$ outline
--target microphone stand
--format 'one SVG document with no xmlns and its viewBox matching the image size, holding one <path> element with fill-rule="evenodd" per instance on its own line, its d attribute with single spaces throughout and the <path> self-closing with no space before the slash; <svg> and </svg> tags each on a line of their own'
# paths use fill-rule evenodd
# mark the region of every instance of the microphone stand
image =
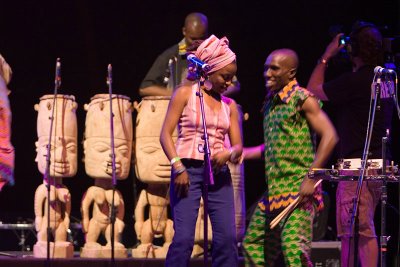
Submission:
<svg viewBox="0 0 400 267">
<path fill-rule="evenodd" d="M 113 120 L 114 116 L 112 106 L 112 67 L 110 63 L 107 70 L 108 70 L 107 82 L 109 91 L 110 105 L 110 127 L 111 149 L 111 154 L 110 154 L 112 161 L 112 199 L 110 215 L 111 229 L 111 259 L 113 267 L 115 263 L 115 244 L 114 240 L 115 232 L 114 234 L 116 216 L 115 201 L 115 193 L 117 181 L 116 180 L 116 167 L 115 156 L 114 133 L 114 125 Z"/>
<path fill-rule="evenodd" d="M 380 98 L 381 80 L 379 75 L 375 84 L 374 96 L 374 100 L 370 105 L 368 124 L 365 144 L 363 152 L 363 156 L 361 162 L 361 166 L 360 173 L 357 184 L 356 192 L 356 196 L 353 200 L 353 207 L 351 211 L 352 213 L 350 225 L 350 235 L 349 242 L 348 261 L 350 257 L 352 243 L 351 240 L 354 239 L 353 246 L 354 250 L 354 259 L 353 266 L 356 267 L 358 264 L 358 209 L 362 187 L 363 182 L 365 173 L 367 166 L 368 156 L 371 139 L 373 130 L 373 126 L 375 117 L 375 112 L 377 108 L 378 98 Z"/>
<path fill-rule="evenodd" d="M 46 164 L 44 176 L 44 179 L 47 183 L 47 233 L 46 231 L 47 237 L 47 243 L 46 266 L 50 266 L 50 238 L 52 234 L 52 230 L 50 226 L 50 199 L 51 183 L 52 183 L 50 174 L 51 154 L 52 132 L 53 131 L 54 115 L 56 107 L 56 100 L 57 96 L 61 83 L 60 69 L 61 67 L 60 58 L 57 58 L 56 65 L 55 81 L 53 101 L 53 107 L 50 118 L 49 116 L 50 122 L 49 137 L 46 154 Z"/>
<path fill-rule="evenodd" d="M 196 78 L 198 82 L 198 92 L 195 93 L 199 97 L 200 103 L 200 107 L 202 119 L 203 128 L 204 132 L 203 138 L 204 142 L 203 148 L 204 158 L 204 171 L 203 194 L 202 192 L 204 213 L 203 215 L 204 229 L 204 266 L 208 266 L 208 186 L 214 184 L 214 180 L 213 175 L 210 155 L 211 155 L 209 144 L 204 107 L 204 97 L 200 87 L 204 84 L 206 78 L 206 74 L 197 67 L 196 70 Z"/>
</svg>

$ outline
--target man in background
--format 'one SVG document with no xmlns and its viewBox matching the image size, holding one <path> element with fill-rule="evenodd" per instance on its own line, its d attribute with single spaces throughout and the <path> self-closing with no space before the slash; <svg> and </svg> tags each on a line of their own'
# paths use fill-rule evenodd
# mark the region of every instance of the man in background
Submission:
<svg viewBox="0 0 400 267">
<path fill-rule="evenodd" d="M 183 38 L 180 42 L 167 49 L 161 54 L 157 58 L 148 72 L 141 84 L 139 89 L 139 93 L 141 97 L 150 96 L 171 96 L 174 89 L 179 85 L 185 82 L 186 78 L 188 63 L 187 64 L 186 53 L 194 41 L 199 40 L 205 40 L 208 36 L 208 19 L 203 13 L 191 13 L 186 16 L 182 30 Z M 230 95 L 236 93 L 240 90 L 240 86 L 235 75 L 233 83 L 223 95 Z"/>
<path fill-rule="evenodd" d="M 360 21 L 354 24 L 347 47 L 352 65 L 352 71 L 345 73 L 333 80 L 325 82 L 325 72 L 328 66 L 328 62 L 344 48 L 346 44 L 340 44 L 339 41 L 343 34 L 336 35 L 326 49 L 312 73 L 307 88 L 322 100 L 329 101 L 336 114 L 336 127 L 339 137 L 339 143 L 337 149 L 339 159 L 363 158 L 364 145 L 368 122 L 371 97 L 371 84 L 374 78 L 374 67 L 383 63 L 382 36 L 376 26 L 370 23 Z M 358 233 L 354 233 L 358 238 L 358 254 L 362 267 L 372 266 L 376 267 L 378 263 L 378 247 L 374 224 L 374 213 L 380 197 L 380 183 L 364 181 L 362 187 L 358 211 Z M 349 242 L 353 240 L 350 225 L 352 214 L 354 196 L 356 195 L 357 182 L 341 181 L 338 185 L 336 198 L 337 226 L 338 236 L 341 240 L 341 262 L 344 267 L 353 266 L 354 258 L 354 252 L 349 250 L 355 245 Z M 380 94 L 380 110 L 376 109 L 375 119 L 368 159 L 382 159 L 382 138 L 386 133 L 386 129 L 390 129 L 390 125 L 392 118 L 392 104 L 389 93 L 383 88 Z"/>
</svg>

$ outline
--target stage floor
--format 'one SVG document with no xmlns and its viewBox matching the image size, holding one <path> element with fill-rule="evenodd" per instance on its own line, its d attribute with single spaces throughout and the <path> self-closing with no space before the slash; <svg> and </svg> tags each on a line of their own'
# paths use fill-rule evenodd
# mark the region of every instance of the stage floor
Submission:
<svg viewBox="0 0 400 267">
<path fill-rule="evenodd" d="M 75 252 L 75 257 L 70 259 L 51 259 L 48 265 L 45 259 L 34 258 L 31 252 L 22 252 L 14 251 L 0 252 L 0 267 L 93 267 L 131 267 L 135 266 L 140 267 L 164 267 L 165 263 L 165 259 L 141 259 L 129 257 L 125 259 L 115 259 L 114 265 L 111 261 L 111 259 L 95 259 L 79 258 L 79 252 Z M 191 258 L 190 267 L 199 267 L 204 266 L 204 262 L 203 258 L 197 258 L 192 260 Z M 239 267 L 244 267 L 244 263 L 242 258 L 240 258 Z M 211 258 L 208 258 L 209 266 L 211 266 Z"/>
<path fill-rule="evenodd" d="M 74 251 L 74 258 L 66 259 L 51 259 L 47 263 L 45 258 L 34 258 L 32 252 L 12 251 L 0 251 L 0 267 L 92 267 L 130 267 L 134 266 L 143 267 L 164 267 L 165 263 L 165 259 L 146 259 L 132 258 L 130 249 L 128 249 L 128 258 L 122 259 L 115 259 L 114 263 L 109 259 L 96 259 L 80 258 L 79 251 Z M 334 241 L 320 242 L 312 242 L 312 251 L 311 256 L 314 266 L 325 267 L 340 266 L 340 242 Z M 204 259 L 200 257 L 191 259 L 190 267 L 204 267 Z M 239 257 L 239 267 L 244 267 L 244 261 L 242 257 Z M 209 266 L 211 266 L 211 256 L 208 259 Z"/>
</svg>

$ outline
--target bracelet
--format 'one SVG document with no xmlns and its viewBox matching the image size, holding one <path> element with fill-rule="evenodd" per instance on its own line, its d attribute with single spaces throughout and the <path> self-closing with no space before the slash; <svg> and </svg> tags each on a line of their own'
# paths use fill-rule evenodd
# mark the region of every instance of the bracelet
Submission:
<svg viewBox="0 0 400 267">
<path fill-rule="evenodd" d="M 180 162 L 176 163 L 178 164 L 172 165 L 171 164 L 172 168 L 177 169 L 178 169 L 182 166 L 184 165 Z"/>
<path fill-rule="evenodd" d="M 324 64 L 327 68 L 328 64 L 328 60 L 324 58 L 320 58 L 317 63 L 320 64 Z"/>
<path fill-rule="evenodd" d="M 177 156 L 173 158 L 172 158 L 170 162 L 171 166 L 172 165 L 176 162 L 181 160 L 181 158 Z"/>
<path fill-rule="evenodd" d="M 183 165 L 183 167 L 179 169 L 174 171 L 175 174 L 177 175 L 182 173 L 187 170 L 186 169 Z"/>
</svg>

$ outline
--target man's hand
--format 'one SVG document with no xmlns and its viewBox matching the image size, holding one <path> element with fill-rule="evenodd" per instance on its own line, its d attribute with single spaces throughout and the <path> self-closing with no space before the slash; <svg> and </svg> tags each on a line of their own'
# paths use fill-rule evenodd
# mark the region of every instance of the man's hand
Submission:
<svg viewBox="0 0 400 267">
<path fill-rule="evenodd" d="M 299 193 L 302 198 L 307 197 L 308 197 L 312 196 L 315 190 L 314 186 L 315 186 L 316 181 L 312 179 L 311 179 L 306 176 L 303 181 L 300 187 L 300 189 Z"/>
<path fill-rule="evenodd" d="M 230 150 L 225 150 L 218 152 L 211 157 L 213 168 L 218 169 L 219 169 L 226 164 L 226 163 L 229 159 L 231 155 L 229 151 Z"/>
<path fill-rule="evenodd" d="M 339 44 L 339 40 L 342 35 L 343 37 L 343 33 L 338 33 L 328 45 L 322 57 L 323 59 L 328 60 L 338 54 L 341 49 L 344 48 L 345 45 L 343 44 Z"/>
</svg>

